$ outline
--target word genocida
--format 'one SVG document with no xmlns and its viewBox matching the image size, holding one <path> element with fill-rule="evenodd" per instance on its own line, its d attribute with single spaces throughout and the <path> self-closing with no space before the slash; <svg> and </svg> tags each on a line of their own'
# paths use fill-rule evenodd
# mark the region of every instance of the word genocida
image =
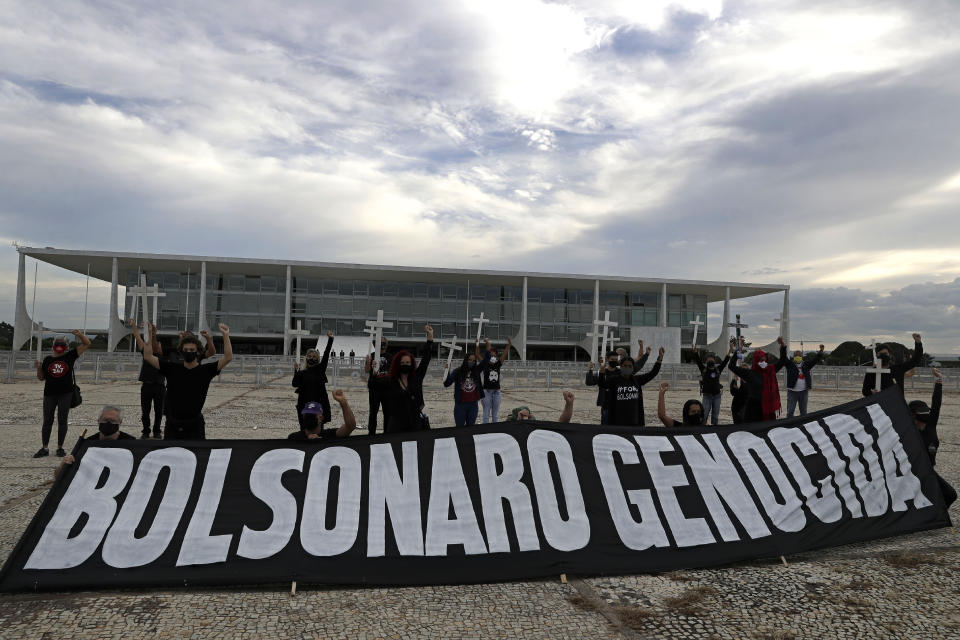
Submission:
<svg viewBox="0 0 960 640">
<path fill-rule="evenodd" d="M 878 403 L 854 415 L 839 412 L 758 431 L 724 429 L 656 430 L 580 427 L 547 423 L 422 432 L 387 443 L 352 438 L 319 448 L 275 442 L 221 442 L 193 448 L 115 444 L 89 446 L 26 563 L 24 569 L 62 569 L 79 566 L 98 553 L 105 564 L 118 569 L 143 566 L 163 558 L 172 566 L 204 565 L 240 558 L 260 561 L 292 549 L 316 558 L 351 553 L 367 557 L 475 555 L 512 552 L 575 551 L 590 545 L 592 534 L 627 549 L 640 551 L 760 539 L 781 532 L 798 532 L 811 524 L 877 516 L 930 506 L 889 416 Z"/>
</svg>

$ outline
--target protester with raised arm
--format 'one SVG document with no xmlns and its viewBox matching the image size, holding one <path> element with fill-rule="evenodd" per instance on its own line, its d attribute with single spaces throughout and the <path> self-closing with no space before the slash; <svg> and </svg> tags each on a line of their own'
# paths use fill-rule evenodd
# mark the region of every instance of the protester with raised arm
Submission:
<svg viewBox="0 0 960 640">
<path fill-rule="evenodd" d="M 41 432 L 42 446 L 32 457 L 37 458 L 49 455 L 49 444 L 55 412 L 58 424 L 58 447 L 55 455 L 64 457 L 63 445 L 68 429 L 68 417 L 74 395 L 75 380 L 74 375 L 74 364 L 91 344 L 90 340 L 77 329 L 71 332 L 81 343 L 73 349 L 69 349 L 65 338 L 58 336 L 54 339 L 53 354 L 44 358 L 43 362 L 35 362 L 37 380 L 44 382 Z"/>
<path fill-rule="evenodd" d="M 660 370 L 665 350 L 661 346 L 656 362 L 650 371 L 646 373 L 641 373 L 635 369 L 635 361 L 629 355 L 621 362 L 618 376 L 607 375 L 597 382 L 607 391 L 605 400 L 607 407 L 607 424 L 625 426 L 644 426 L 645 422 L 642 391 L 642 386 L 654 379 Z"/>
<path fill-rule="evenodd" d="M 406 350 L 400 351 L 393 357 L 388 375 L 383 378 L 374 378 L 373 382 L 383 404 L 385 419 L 384 433 L 415 431 L 429 428 L 429 422 L 423 412 L 424 403 L 422 386 L 432 355 L 434 333 L 430 325 L 425 326 L 426 342 L 423 348 L 423 356 L 418 366 L 412 353 Z"/>
<path fill-rule="evenodd" d="M 158 370 L 142 361 L 138 378 L 141 383 L 140 399 L 142 428 L 141 439 L 149 439 L 151 435 L 151 406 L 154 414 L 153 427 L 153 437 L 159 440 L 162 436 L 161 424 L 164 413 L 164 401 L 166 392 L 164 376 Z M 158 338 L 157 329 L 152 323 L 148 323 L 153 351 L 158 358 L 163 356 L 163 350 Z M 144 340 L 138 333 L 135 337 L 138 352 L 143 352 Z M 135 320 L 131 318 L 126 322 L 129 327 L 135 326 Z"/>
<path fill-rule="evenodd" d="M 214 362 L 202 364 L 198 362 L 200 343 L 196 336 L 185 336 L 181 341 L 179 350 L 182 361 L 174 362 L 166 359 L 160 360 L 153 353 L 152 346 L 149 341 L 144 342 L 143 357 L 146 363 L 160 370 L 167 381 L 167 396 L 168 416 L 164 436 L 164 440 L 205 440 L 205 422 L 202 413 L 210 382 L 226 366 L 232 361 L 233 355 L 228 326 L 222 323 L 218 325 L 223 337 L 224 352 L 222 357 Z M 135 325 L 132 329 L 136 337 L 140 333 Z"/>
<path fill-rule="evenodd" d="M 498 422 L 502 397 L 501 392 L 501 367 L 509 358 L 512 345 L 512 340 L 508 337 L 502 360 L 498 358 L 498 351 L 491 347 L 489 339 L 485 339 L 485 348 L 482 358 L 477 344 L 475 355 L 479 360 L 484 395 L 481 399 L 483 414 L 482 423 Z"/>
<path fill-rule="evenodd" d="M 769 356 L 761 348 L 753 353 L 752 365 L 750 369 L 738 366 L 731 362 L 728 369 L 741 378 L 741 384 L 745 384 L 748 391 L 747 401 L 744 409 L 743 422 L 748 423 L 775 420 L 780 412 L 781 406 L 777 373 L 785 364 L 783 358 L 775 363 L 769 362 Z"/>
<path fill-rule="evenodd" d="M 319 402 L 323 410 L 321 414 L 321 426 L 331 420 L 331 406 L 328 394 L 325 386 L 328 381 L 326 374 L 330 353 L 334 340 L 333 332 L 328 331 L 326 335 L 328 339 L 322 357 L 316 348 L 311 348 L 306 351 L 305 358 L 305 368 L 301 369 L 299 362 L 295 361 L 294 366 L 295 371 L 293 376 L 292 385 L 296 390 L 297 396 L 296 406 L 299 424 L 303 427 L 303 409 L 308 402 Z"/>
<path fill-rule="evenodd" d="M 444 387 L 454 385 L 454 420 L 456 426 L 475 425 L 478 412 L 478 402 L 485 396 L 480 371 L 477 365 L 476 355 L 471 353 L 466 356 L 459 367 L 449 372 L 445 371 Z"/>
<path fill-rule="evenodd" d="M 903 363 L 893 363 L 890 347 L 886 344 L 880 344 L 876 346 L 876 354 L 882 369 L 889 369 L 889 372 L 881 373 L 879 385 L 876 373 L 866 373 L 863 381 L 862 392 L 865 397 L 896 384 L 902 397 L 904 393 L 904 379 L 906 372 L 921 365 L 923 353 L 922 339 L 919 333 L 911 334 L 915 342 L 912 358 Z"/>
<path fill-rule="evenodd" d="M 669 383 L 664 382 L 659 385 L 658 406 L 658 417 L 663 424 L 668 427 L 681 426 L 701 426 L 705 424 L 704 407 L 700 400 L 694 399 L 690 399 L 685 402 L 682 411 L 682 420 L 678 421 L 668 416 L 666 412 L 665 403 L 665 396 L 670 387 Z"/>
<path fill-rule="evenodd" d="M 704 418 L 704 425 L 709 418 L 711 425 L 718 425 L 723 386 L 720 381 L 720 374 L 726 366 L 734 350 L 731 344 L 727 354 L 718 365 L 715 357 L 711 354 L 706 356 L 705 363 L 701 361 L 698 348 L 695 344 L 692 348 L 694 362 L 701 373 L 700 385 L 702 400 L 702 405 L 705 411 Z"/>
<path fill-rule="evenodd" d="M 799 405 L 799 415 L 804 417 L 807 413 L 807 407 L 809 391 L 812 387 L 812 378 L 811 371 L 813 367 L 821 361 L 825 348 L 823 344 L 819 345 L 819 351 L 810 358 L 804 360 L 802 352 L 798 350 L 794 351 L 792 359 L 788 359 L 786 343 L 781 336 L 778 340 L 780 347 L 780 361 L 784 362 L 787 372 L 787 417 L 793 417 L 795 410 Z"/>
<path fill-rule="evenodd" d="M 330 421 L 329 416 L 325 416 L 320 402 L 314 401 L 307 402 L 302 409 L 301 430 L 288 435 L 288 440 L 318 442 L 332 438 L 340 438 L 349 436 L 356 427 L 356 419 L 342 389 L 332 391 L 332 397 L 339 405 L 345 422 L 338 428 L 323 429 L 323 425 Z"/>
</svg>

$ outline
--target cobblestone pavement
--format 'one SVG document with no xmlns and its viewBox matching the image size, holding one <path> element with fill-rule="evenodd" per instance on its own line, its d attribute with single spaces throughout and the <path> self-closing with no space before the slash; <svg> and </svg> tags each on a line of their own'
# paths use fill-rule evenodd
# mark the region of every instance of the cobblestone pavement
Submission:
<svg viewBox="0 0 960 640">
<path fill-rule="evenodd" d="M 950 528 L 792 556 L 737 565 L 653 575 L 590 577 L 477 585 L 385 589 L 301 588 L 295 597 L 285 588 L 153 590 L 0 595 L 0 638 L 416 638 L 915 638 L 960 638 L 960 538 Z M 48 491 L 58 458 L 31 459 L 39 444 L 40 384 L 25 381 L 0 386 L 0 426 L 5 436 L 0 455 L 0 558 L 5 560 Z M 296 428 L 292 389 L 279 386 L 260 388 L 214 383 L 207 401 L 207 436 L 222 438 L 281 438 Z M 108 402 L 123 407 L 126 431 L 139 434 L 139 384 L 131 382 L 84 386 L 84 404 L 72 413 L 68 449 L 84 428 L 95 428 L 97 409 Z M 960 394 L 946 394 L 940 429 L 942 444 L 937 470 L 952 484 L 960 485 Z M 556 419 L 563 403 L 559 391 L 504 392 L 502 415 L 521 403 L 529 406 L 540 419 Z M 437 389 L 427 391 L 427 410 L 435 426 L 452 423 L 452 391 Z M 594 389 L 577 388 L 576 422 L 598 422 Z M 813 391 L 810 410 L 828 407 L 853 399 L 856 394 Z M 348 388 L 347 393 L 361 426 L 367 423 L 367 400 L 364 388 Z M 692 389 L 671 391 L 667 411 L 676 417 Z M 655 424 L 655 387 L 647 389 L 647 424 Z M 915 395 L 929 401 L 929 392 Z"/>
</svg>

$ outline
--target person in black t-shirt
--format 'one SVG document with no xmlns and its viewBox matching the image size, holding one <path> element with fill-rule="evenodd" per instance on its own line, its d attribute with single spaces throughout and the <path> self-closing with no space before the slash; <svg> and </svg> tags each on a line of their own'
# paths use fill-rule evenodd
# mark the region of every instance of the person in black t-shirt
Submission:
<svg viewBox="0 0 960 640">
<path fill-rule="evenodd" d="M 121 409 L 111 405 L 106 405 L 101 410 L 98 420 L 98 432 L 86 438 L 86 440 L 104 440 L 108 441 L 119 440 L 135 440 L 134 436 L 121 431 L 122 418 Z M 71 454 L 66 454 L 60 464 L 53 474 L 56 479 L 65 467 L 74 463 L 76 458 Z"/>
<path fill-rule="evenodd" d="M 328 339 L 322 358 L 317 349 L 312 348 L 307 350 L 305 359 L 306 367 L 302 370 L 298 362 L 294 362 L 295 371 L 292 382 L 298 397 L 296 405 L 298 418 L 302 427 L 303 409 L 308 402 L 314 401 L 319 402 L 323 410 L 321 417 L 322 424 L 331 420 L 330 402 L 325 385 L 328 381 L 326 371 L 332 346 L 334 340 L 333 333 L 328 331 L 327 335 Z"/>
<path fill-rule="evenodd" d="M 151 432 L 151 422 L 150 417 L 152 404 L 154 413 L 153 432 L 153 437 L 159 440 L 162 436 L 161 425 L 161 419 L 166 391 L 164 378 L 160 371 L 142 362 L 138 379 L 141 383 L 141 411 L 142 431 L 141 438 L 146 439 L 150 438 Z M 148 323 L 150 331 L 150 338 L 155 355 L 163 357 L 163 349 L 159 342 L 156 328 L 152 323 Z M 141 336 L 136 336 L 138 350 L 143 351 L 143 340 Z M 127 321 L 128 326 L 133 326 L 135 322 L 132 318 Z"/>
<path fill-rule="evenodd" d="M 915 424 L 927 449 L 928 455 L 932 466 L 936 466 L 936 456 L 940 442 L 936 431 L 942 403 L 942 374 L 936 369 L 931 369 L 935 379 L 934 389 L 930 406 L 921 400 L 911 401 L 908 406 Z M 949 507 L 957 498 L 957 491 L 935 471 L 936 476 L 945 500 L 946 506 Z"/>
<path fill-rule="evenodd" d="M 384 426 L 387 421 L 387 410 L 378 392 L 380 385 L 376 382 L 382 382 L 389 374 L 391 360 L 387 353 L 388 342 L 385 336 L 381 336 L 381 342 L 378 356 L 378 367 L 376 371 L 373 370 L 373 355 L 367 355 L 365 361 L 365 371 L 368 375 L 368 400 L 369 404 L 368 423 L 368 435 L 375 435 L 377 427 L 377 415 L 379 410 L 383 405 L 384 421 Z M 351 350 L 351 360 L 354 355 Z"/>
<path fill-rule="evenodd" d="M 324 429 L 323 424 L 329 421 L 329 416 L 325 416 L 321 403 L 314 401 L 307 402 L 301 410 L 301 430 L 288 435 L 288 440 L 299 441 L 315 441 L 349 436 L 356 426 L 356 420 L 351 408 L 348 403 L 343 390 L 337 389 L 332 392 L 333 399 L 340 405 L 345 423 L 336 429 Z"/>
<path fill-rule="evenodd" d="M 43 363 L 35 362 L 37 379 L 44 382 L 43 401 L 43 418 L 41 432 L 42 446 L 32 457 L 37 458 L 49 455 L 48 449 L 54 417 L 56 410 L 58 425 L 58 447 L 55 455 L 64 457 L 63 445 L 68 428 L 68 416 L 74 392 L 74 363 L 91 345 L 90 340 L 77 329 L 70 332 L 80 341 L 80 345 L 68 351 L 66 339 L 59 337 L 55 338 L 53 346 L 53 355 L 44 358 Z"/>
<path fill-rule="evenodd" d="M 619 375 L 615 376 L 610 375 L 604 376 L 598 383 L 607 391 L 605 399 L 607 406 L 607 424 L 622 426 L 645 426 L 642 386 L 656 377 L 660 370 L 665 349 L 661 346 L 656 362 L 649 372 L 642 374 L 634 368 L 635 363 L 634 359 L 628 356 L 621 362 Z"/>
<path fill-rule="evenodd" d="M 475 354 L 480 363 L 480 370 L 484 395 L 481 399 L 483 412 L 482 423 L 498 422 L 502 397 L 501 392 L 501 367 L 509 358 L 512 345 L 512 340 L 508 337 L 503 359 L 499 359 L 497 350 L 491 347 L 490 340 L 485 338 L 485 350 L 481 358 L 479 344 L 475 344 Z"/>
<path fill-rule="evenodd" d="M 194 336 L 186 336 L 181 340 L 180 353 L 184 362 L 178 363 L 159 359 L 152 353 L 152 345 L 148 342 L 144 343 L 143 358 L 146 363 L 158 369 L 167 380 L 167 398 L 168 414 L 164 436 L 165 440 L 205 440 L 205 424 L 202 412 L 210 382 L 226 366 L 232 361 L 233 355 L 228 326 L 220 322 L 219 328 L 223 336 L 224 348 L 224 355 L 215 362 L 199 364 L 197 360 L 200 346 L 199 340 Z M 134 325 L 133 330 L 135 337 L 139 337 L 139 332 Z"/>
</svg>

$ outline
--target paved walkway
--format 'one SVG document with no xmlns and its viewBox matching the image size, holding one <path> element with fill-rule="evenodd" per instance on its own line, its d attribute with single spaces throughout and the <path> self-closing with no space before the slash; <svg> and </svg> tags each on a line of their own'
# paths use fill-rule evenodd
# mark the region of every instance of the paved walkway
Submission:
<svg viewBox="0 0 960 640">
<path fill-rule="evenodd" d="M 295 597 L 282 588 L 144 590 L 0 596 L 0 637 L 5 638 L 456 638 L 960 638 L 960 540 L 951 528 L 788 557 L 786 566 L 776 559 L 717 568 L 650 575 L 561 579 L 447 587 L 338 589 L 301 588 Z M 39 444 L 40 385 L 26 381 L 0 387 L 0 426 L 5 436 L 0 455 L 0 558 L 5 560 L 48 490 L 57 458 L 31 459 Z M 213 385 L 207 405 L 208 435 L 225 438 L 281 437 L 295 429 L 292 390 L 280 387 L 260 389 L 235 385 Z M 94 428 L 98 408 L 107 402 L 124 407 L 127 432 L 139 433 L 139 388 L 137 383 L 84 386 L 84 404 L 71 415 L 70 446 L 84 427 Z M 960 486 L 960 396 L 948 393 L 941 419 L 938 470 L 948 481 Z M 562 403 L 559 391 L 505 394 L 503 410 L 526 403 L 544 420 L 557 417 Z M 434 425 L 449 423 L 452 403 L 450 390 L 429 391 L 428 410 Z M 575 421 L 596 422 L 595 391 L 579 387 Z M 853 398 L 849 395 L 814 391 L 810 410 L 832 406 Z M 366 424 L 366 396 L 351 389 L 351 399 L 361 424 Z M 679 392 L 670 399 L 669 411 L 676 416 L 689 392 Z M 648 423 L 654 423 L 655 390 L 647 388 Z"/>
</svg>

